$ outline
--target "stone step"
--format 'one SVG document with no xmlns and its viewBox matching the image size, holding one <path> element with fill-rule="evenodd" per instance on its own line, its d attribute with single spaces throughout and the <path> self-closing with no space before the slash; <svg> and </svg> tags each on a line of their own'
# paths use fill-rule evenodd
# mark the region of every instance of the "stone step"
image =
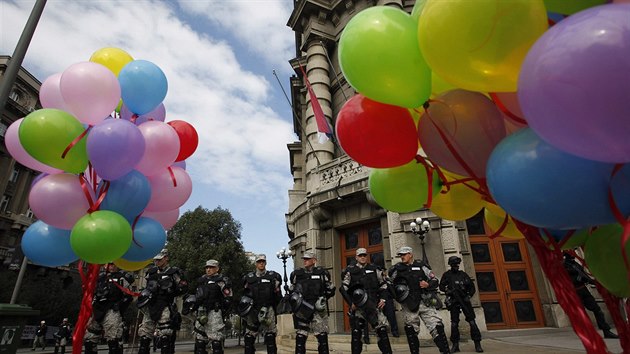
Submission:
<svg viewBox="0 0 630 354">
<path fill-rule="evenodd" d="M 351 336 L 348 334 L 329 334 L 329 349 L 331 353 L 349 353 Z M 277 338 L 278 354 L 290 354 L 294 353 L 295 345 L 295 334 L 280 336 Z M 401 353 L 408 352 L 409 348 L 407 342 L 406 337 L 402 336 L 398 338 L 390 337 L 390 344 L 394 353 Z M 381 353 L 376 343 L 376 335 L 370 335 L 370 344 L 364 344 L 362 354 L 377 354 Z M 317 353 L 317 340 L 315 336 L 309 335 L 307 342 L 307 353 Z M 430 347 L 435 345 L 432 340 L 419 339 L 421 347 Z"/>
</svg>

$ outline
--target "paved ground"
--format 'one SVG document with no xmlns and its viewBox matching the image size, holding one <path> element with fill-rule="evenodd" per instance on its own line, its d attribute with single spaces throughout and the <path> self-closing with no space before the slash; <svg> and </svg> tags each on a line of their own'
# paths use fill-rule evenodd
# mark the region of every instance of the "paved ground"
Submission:
<svg viewBox="0 0 630 354">
<path fill-rule="evenodd" d="M 583 346 L 571 328 L 542 328 L 542 329 L 494 331 L 483 333 L 484 337 L 482 343 L 485 353 L 503 353 L 518 354 L 555 353 L 560 354 L 585 353 Z M 227 339 L 225 353 L 230 354 L 243 353 L 243 348 L 238 343 L 236 339 Z M 184 354 L 192 353 L 193 347 L 193 341 L 179 341 L 176 347 L 176 352 Z M 612 339 L 606 339 L 605 341 L 611 353 L 623 353 L 618 340 Z M 460 346 L 462 353 L 474 353 L 473 342 L 462 342 Z M 18 350 L 18 353 L 53 353 L 53 348 L 49 348 L 45 351 L 38 350 L 34 352 L 27 348 Z M 439 354 L 436 347 L 421 347 L 421 354 Z M 341 349 L 331 350 L 331 353 L 350 353 L 349 344 L 347 350 Z M 362 354 L 379 353 L 372 348 L 366 348 Z M 292 348 L 282 348 L 278 353 L 293 353 Z M 267 353 L 263 345 L 259 343 L 257 353 Z M 137 353 L 137 349 L 125 348 L 125 354 Z M 99 353 L 107 353 L 106 346 L 101 344 Z M 65 353 L 72 353 L 69 347 Z M 373 345 L 369 347 L 377 347 Z"/>
</svg>

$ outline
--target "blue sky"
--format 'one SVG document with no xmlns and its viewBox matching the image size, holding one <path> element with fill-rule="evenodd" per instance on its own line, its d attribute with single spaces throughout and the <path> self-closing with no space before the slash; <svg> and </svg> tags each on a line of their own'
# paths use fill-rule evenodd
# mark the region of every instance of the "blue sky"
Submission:
<svg viewBox="0 0 630 354">
<path fill-rule="evenodd" d="M 282 271 L 282 263 L 274 257 L 277 250 L 286 246 L 288 240 L 284 218 L 288 205 L 287 191 L 292 185 L 286 144 L 297 140 L 291 125 L 291 110 L 271 70 L 276 70 L 286 91 L 291 70 L 288 62 L 294 55 L 294 34 L 286 25 L 292 8 L 293 0 L 232 0 L 128 1 L 48 0 L 43 14 L 22 66 L 43 82 L 48 76 L 62 71 L 72 64 L 88 60 L 94 51 L 104 47 L 119 47 L 137 59 L 149 60 L 164 70 L 170 88 L 164 103 L 167 112 L 166 120 L 184 120 L 192 124 L 199 134 L 200 144 L 195 154 L 187 160 L 187 170 L 193 181 L 193 193 L 180 212 L 201 206 L 210 210 L 220 206 L 229 210 L 242 225 L 242 238 L 246 250 L 268 255 L 270 269 Z M 35 2 L 28 0 L 12 1 L 0 0 L 0 54 L 11 55 Z"/>
</svg>

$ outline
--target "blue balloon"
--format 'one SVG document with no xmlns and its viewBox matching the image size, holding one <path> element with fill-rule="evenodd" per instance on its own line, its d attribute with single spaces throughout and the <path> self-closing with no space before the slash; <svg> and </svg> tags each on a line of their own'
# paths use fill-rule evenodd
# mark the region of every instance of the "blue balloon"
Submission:
<svg viewBox="0 0 630 354">
<path fill-rule="evenodd" d="M 531 129 L 525 128 L 509 136 L 499 143 L 490 156 L 487 167 L 487 183 L 491 194 L 497 203 L 508 213 L 518 220 L 540 228 L 567 230 L 616 222 L 607 199 L 610 176 L 615 164 L 589 160 L 569 154 L 550 145 L 537 136 Z"/>
<path fill-rule="evenodd" d="M 151 112 L 154 109 L 165 99 L 168 88 L 168 85 L 166 77 L 162 70 L 152 62 L 144 60 L 134 60 L 125 65 L 119 73 L 118 78 L 121 89 L 121 97 L 126 107 L 132 112 L 139 115 Z"/>
<path fill-rule="evenodd" d="M 610 186 L 614 201 L 618 208 L 625 218 L 630 214 L 630 164 L 626 164 L 612 177 Z"/>
<path fill-rule="evenodd" d="M 140 217 L 133 228 L 133 240 L 128 250 L 121 258 L 126 260 L 135 262 L 150 259 L 160 252 L 164 248 L 166 241 L 166 232 L 160 223 L 152 218 L 144 217 Z"/>
<path fill-rule="evenodd" d="M 131 225 L 135 219 L 144 209 L 147 205 L 151 197 L 151 188 L 148 179 L 141 173 L 133 169 L 131 172 L 122 177 L 112 181 L 100 206 L 100 210 L 108 210 L 116 212 L 125 217 Z M 101 190 L 103 181 L 101 182 L 96 190 Z"/>
<path fill-rule="evenodd" d="M 24 255 L 34 263 L 40 265 L 51 267 L 66 265 L 79 259 L 72 249 L 70 243 L 70 230 L 59 229 L 51 226 L 41 221 L 35 221 L 25 232 L 22 239 L 21 245 Z"/>
</svg>

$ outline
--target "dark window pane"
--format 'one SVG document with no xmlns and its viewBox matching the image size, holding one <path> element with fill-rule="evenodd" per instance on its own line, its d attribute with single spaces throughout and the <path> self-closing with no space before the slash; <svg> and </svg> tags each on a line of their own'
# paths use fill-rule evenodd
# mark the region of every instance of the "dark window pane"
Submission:
<svg viewBox="0 0 630 354">
<path fill-rule="evenodd" d="M 515 262 L 522 261 L 519 245 L 518 243 L 502 243 L 501 246 L 502 247 L 504 260 L 507 262 Z"/>
<path fill-rule="evenodd" d="M 358 230 L 350 230 L 345 233 L 345 246 L 346 250 L 349 250 L 358 248 L 359 236 Z"/>
<path fill-rule="evenodd" d="M 527 300 L 525 301 L 515 301 L 514 305 L 517 317 L 518 322 L 536 322 L 536 314 L 534 310 L 534 306 L 532 301 Z"/>
<path fill-rule="evenodd" d="M 492 261 L 488 245 L 486 244 L 472 244 L 471 247 L 472 252 L 473 260 L 475 263 L 490 262 Z"/>
<path fill-rule="evenodd" d="M 476 272 L 476 276 L 478 284 L 479 292 L 497 292 L 497 286 L 494 274 L 493 272 Z"/>
<path fill-rule="evenodd" d="M 485 233 L 484 222 L 484 210 L 482 209 L 478 214 L 467 220 L 466 219 L 466 224 L 468 231 L 469 235 L 484 235 Z"/>
<path fill-rule="evenodd" d="M 527 276 L 525 271 L 508 271 L 508 277 L 511 290 L 514 291 L 529 290 L 529 286 Z"/>
<path fill-rule="evenodd" d="M 375 245 L 382 244 L 382 234 L 380 226 L 375 226 L 377 227 L 373 227 L 368 230 L 368 236 L 369 240 L 368 241 L 370 246 Z"/>
<path fill-rule="evenodd" d="M 483 302 L 482 305 L 484 312 L 486 323 L 502 323 L 503 321 L 501 309 L 499 302 Z"/>
<path fill-rule="evenodd" d="M 370 263 L 377 265 L 383 268 L 385 267 L 384 258 L 382 251 L 377 253 L 374 253 L 370 254 Z"/>
</svg>

